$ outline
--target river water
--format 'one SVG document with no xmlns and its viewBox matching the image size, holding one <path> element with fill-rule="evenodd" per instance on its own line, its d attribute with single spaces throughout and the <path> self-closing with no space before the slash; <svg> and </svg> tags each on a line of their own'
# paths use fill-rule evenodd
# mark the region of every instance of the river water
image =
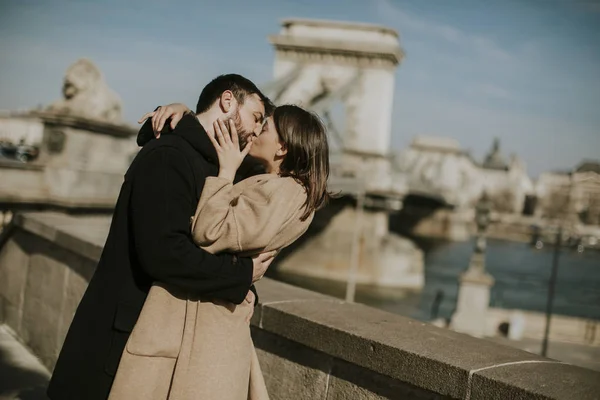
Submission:
<svg viewBox="0 0 600 400">
<path fill-rule="evenodd" d="M 467 268 L 473 249 L 473 242 L 455 242 L 423 240 L 416 243 L 425 251 L 425 286 L 420 292 L 360 285 L 357 289 L 356 301 L 399 314 L 426 321 L 431 318 L 434 299 L 442 293 L 437 316 L 450 318 L 456 307 L 459 274 Z M 553 249 L 549 247 L 538 250 L 524 243 L 490 239 L 488 243 L 486 258 L 486 269 L 496 280 L 491 292 L 490 306 L 495 307 L 545 312 L 549 281 L 552 267 Z M 559 268 L 554 300 L 554 313 L 600 320 L 600 252 L 594 251 L 579 253 L 566 248 L 561 250 L 559 258 Z M 340 298 L 344 297 L 346 284 L 303 277 L 286 275 L 274 271 L 270 276 L 276 279 Z"/>
</svg>

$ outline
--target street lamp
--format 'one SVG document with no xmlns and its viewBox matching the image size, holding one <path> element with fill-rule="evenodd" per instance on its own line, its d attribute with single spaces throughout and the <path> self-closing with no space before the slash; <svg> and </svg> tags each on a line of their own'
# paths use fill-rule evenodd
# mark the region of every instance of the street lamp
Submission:
<svg viewBox="0 0 600 400">
<path fill-rule="evenodd" d="M 547 356 L 551 318 L 553 310 L 553 304 L 555 288 L 558 272 L 560 252 L 561 250 L 563 234 L 563 226 L 566 220 L 568 221 L 572 215 L 571 216 L 572 204 L 572 195 L 574 184 L 574 178 L 571 174 L 568 188 L 567 186 L 568 191 L 566 203 L 563 209 L 564 214 L 559 223 L 556 235 L 551 275 L 548 286 L 548 293 L 546 309 L 546 321 L 544 335 L 542 344 L 541 355 L 545 357 Z"/>
<path fill-rule="evenodd" d="M 544 335 L 542 344 L 541 355 L 545 357 L 547 356 L 548 345 L 552 311 L 553 311 L 553 304 L 554 294 L 558 270 L 560 250 L 562 243 L 562 223 L 558 228 L 556 236 L 553 259 L 552 270 L 548 289 L 548 293 L 546 311 L 546 321 Z"/>
<path fill-rule="evenodd" d="M 356 216 L 351 247 L 350 252 L 350 256 L 345 298 L 347 302 L 354 302 L 357 282 L 357 277 L 360 260 L 360 253 L 361 239 L 363 236 L 363 227 L 364 211 L 366 196 L 366 184 L 363 176 L 353 177 L 331 177 L 328 185 L 330 190 L 342 192 L 356 198 Z"/>
<path fill-rule="evenodd" d="M 478 201 L 475 208 L 475 217 L 477 229 L 477 235 L 475 247 L 475 254 L 481 254 L 485 253 L 487 244 L 486 239 L 486 233 L 490 223 L 491 218 L 490 217 L 492 205 L 487 192 L 484 192 L 480 199 Z M 480 267 L 485 268 L 485 263 L 480 263 Z"/>
</svg>

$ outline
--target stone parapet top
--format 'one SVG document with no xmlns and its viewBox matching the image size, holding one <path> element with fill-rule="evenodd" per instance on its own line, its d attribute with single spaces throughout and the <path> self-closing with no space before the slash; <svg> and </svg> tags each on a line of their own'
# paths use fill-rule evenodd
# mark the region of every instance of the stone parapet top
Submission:
<svg viewBox="0 0 600 400">
<path fill-rule="evenodd" d="M 44 169 L 45 165 L 41 163 L 37 162 L 21 162 L 21 161 L 4 158 L 0 158 L 0 169 L 12 169 L 21 170 L 40 171 Z"/>
<path fill-rule="evenodd" d="M 74 253 L 95 261 L 99 260 L 108 232 L 111 220 L 111 216 L 84 216 L 70 215 L 57 212 L 30 212 L 28 213 L 17 213 L 13 219 L 13 224 L 27 231 L 54 243 Z"/>
<path fill-rule="evenodd" d="M 255 327 L 316 350 L 332 357 L 351 363 L 448 398 L 459 399 L 552 399 L 577 400 L 600 399 L 600 373 L 541 357 L 535 354 L 461 334 L 360 304 L 350 303 L 266 278 L 257 283 L 260 302 L 251 321 Z M 27 213 L 18 215 L 14 219 L 15 226 L 40 236 L 74 252 L 94 260 L 99 259 L 110 223 L 110 217 L 84 217 L 53 213 Z"/>
<path fill-rule="evenodd" d="M 296 18 L 292 18 L 288 19 L 284 19 L 281 23 L 283 27 L 288 27 L 292 25 L 300 25 L 316 27 L 330 27 L 342 29 L 360 30 L 367 31 L 376 31 L 391 35 L 397 38 L 399 36 L 397 31 L 391 28 L 381 25 L 357 22 L 349 22 L 330 20 L 320 20 Z"/>
<path fill-rule="evenodd" d="M 68 210 L 74 211 L 80 213 L 85 212 L 106 214 L 113 211 L 116 199 L 112 198 L 107 198 L 97 199 L 51 196 L 47 195 L 43 192 L 38 196 L 34 196 L 21 193 L 13 194 L 7 194 L 0 191 L 0 208 L 3 208 L 15 211 L 24 210 L 57 210 L 61 211 Z"/>
<path fill-rule="evenodd" d="M 82 117 L 73 115 L 63 114 L 44 111 L 31 111 L 20 113 L 11 113 L 6 116 L 10 117 L 27 118 L 32 118 L 41 120 L 47 125 L 80 129 L 91 132 L 103 134 L 121 138 L 129 138 L 137 134 L 138 129 L 129 125 L 123 124 L 116 124 Z"/>
<path fill-rule="evenodd" d="M 339 40 L 296 37 L 285 35 L 271 35 L 267 38 L 278 49 L 286 49 L 297 51 L 307 51 L 312 52 L 319 51 L 332 54 L 342 54 L 355 57 L 376 58 L 388 58 L 396 64 L 400 63 L 403 58 L 404 53 L 399 46 L 391 45 L 379 45 L 371 43 L 353 42 Z"/>
</svg>

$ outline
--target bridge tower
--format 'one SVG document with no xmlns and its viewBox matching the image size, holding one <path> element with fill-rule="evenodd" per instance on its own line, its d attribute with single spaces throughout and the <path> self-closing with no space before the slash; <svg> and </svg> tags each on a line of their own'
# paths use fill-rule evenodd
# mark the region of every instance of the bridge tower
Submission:
<svg viewBox="0 0 600 400">
<path fill-rule="evenodd" d="M 357 273 L 353 275 L 359 283 L 390 286 L 421 287 L 423 283 L 422 253 L 409 241 L 388 231 L 388 211 L 401 207 L 402 193 L 394 193 L 390 157 L 391 127 L 395 74 L 397 68 L 403 57 L 397 32 L 387 27 L 357 23 L 295 19 L 283 21 L 281 33 L 268 37 L 275 48 L 274 79 L 261 88 L 277 104 L 293 103 L 311 109 L 319 114 L 327 125 L 332 149 L 331 159 L 332 171 L 329 184 L 331 189 L 357 198 L 357 203 L 367 205 L 366 212 L 347 206 L 332 218 L 327 227 L 282 261 L 277 268 L 291 273 L 341 281 L 346 281 L 350 264 Z M 336 127 L 338 120 L 333 108 L 342 105 L 345 119 L 342 130 Z"/>
<path fill-rule="evenodd" d="M 389 159 L 395 72 L 403 57 L 397 32 L 390 28 L 374 25 L 341 22 L 293 19 L 283 21 L 281 33 L 269 38 L 275 49 L 274 79 L 265 89 L 276 104 L 294 103 L 310 108 L 319 113 L 330 126 L 331 137 L 341 152 L 336 155 L 344 169 L 364 178 L 372 190 L 389 191 L 391 177 Z M 345 112 L 345 122 L 343 132 L 336 129 L 330 112 L 336 102 L 342 104 Z"/>
</svg>

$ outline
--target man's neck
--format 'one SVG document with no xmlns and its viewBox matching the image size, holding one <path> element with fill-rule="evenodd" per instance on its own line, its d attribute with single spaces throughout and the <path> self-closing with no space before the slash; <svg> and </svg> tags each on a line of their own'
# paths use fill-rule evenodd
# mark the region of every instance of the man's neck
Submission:
<svg viewBox="0 0 600 400">
<path fill-rule="evenodd" d="M 196 117 L 202 126 L 205 130 L 210 136 L 214 137 L 214 129 L 213 124 L 219 117 L 213 108 L 203 113 L 197 114 Z"/>
</svg>

